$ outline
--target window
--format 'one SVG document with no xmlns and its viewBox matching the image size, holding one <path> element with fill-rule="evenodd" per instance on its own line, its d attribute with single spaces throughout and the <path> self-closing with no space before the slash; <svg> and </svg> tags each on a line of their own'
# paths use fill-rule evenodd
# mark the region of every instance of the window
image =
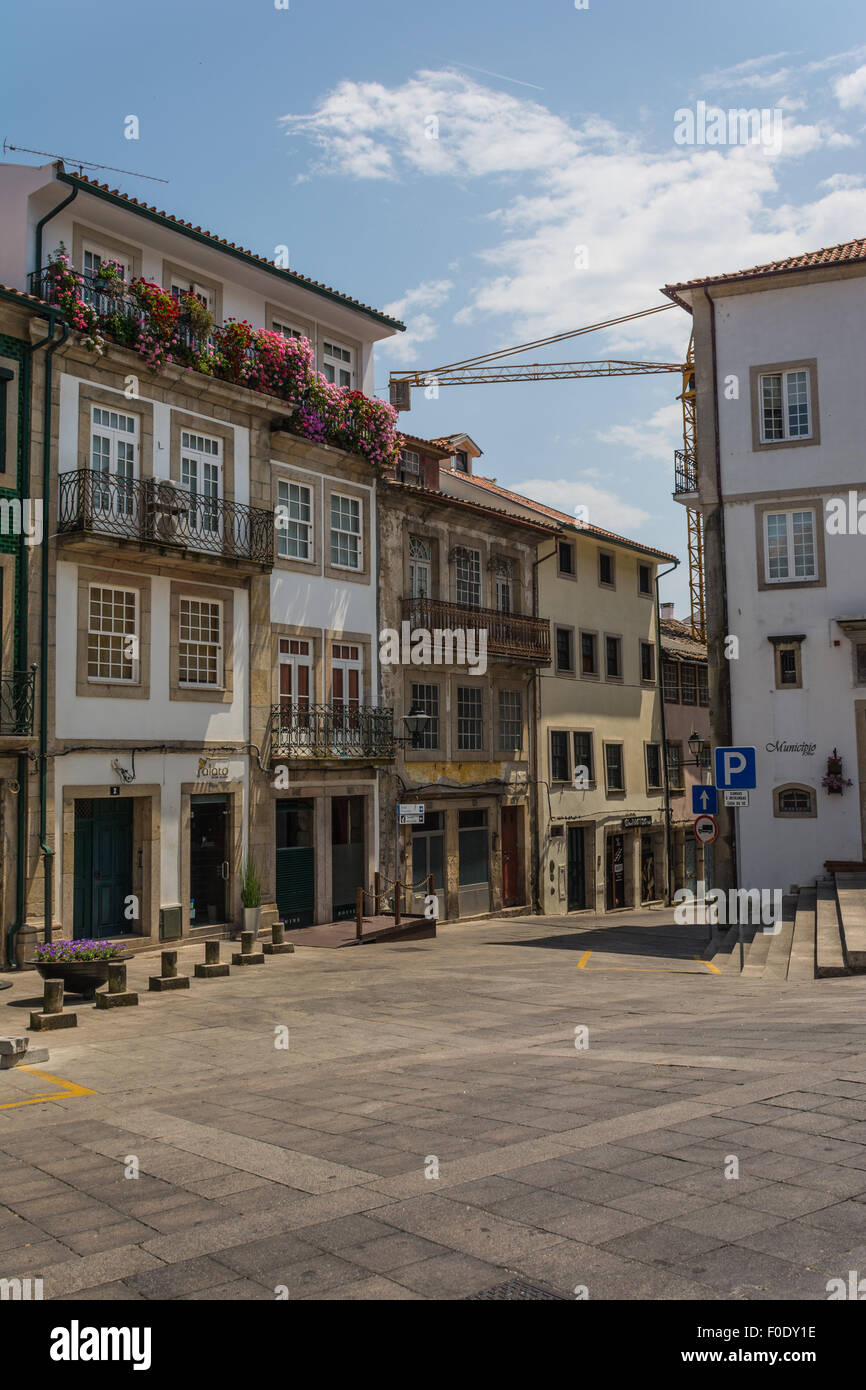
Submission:
<svg viewBox="0 0 866 1390">
<path fill-rule="evenodd" d="M 855 671 L 855 684 L 860 685 L 866 685 L 866 642 L 857 642 L 854 647 Z"/>
<path fill-rule="evenodd" d="M 313 496 L 311 488 L 301 484 L 280 480 L 278 484 L 278 504 L 281 509 L 278 525 L 277 540 L 277 552 L 280 557 L 307 560 L 313 560 Z"/>
<path fill-rule="evenodd" d="M 215 303 L 215 295 L 212 288 L 193 281 L 189 281 L 170 275 L 170 294 L 174 299 L 179 301 L 183 296 L 192 295 L 213 314 Z"/>
<path fill-rule="evenodd" d="M 656 790 L 662 787 L 661 749 L 658 743 L 648 743 L 646 747 L 646 769 L 647 791 Z"/>
<path fill-rule="evenodd" d="M 361 650 L 357 644 L 333 643 L 331 651 L 331 697 L 335 713 L 357 710 L 361 703 L 363 664 Z"/>
<path fill-rule="evenodd" d="M 220 504 L 222 492 L 221 440 L 185 431 L 181 431 L 181 461 L 180 484 L 190 495 L 191 503 L 188 514 L 190 530 L 194 533 L 218 533 L 220 529 Z"/>
<path fill-rule="evenodd" d="M 500 690 L 498 694 L 499 718 L 499 731 L 498 746 L 500 751 L 520 750 L 522 746 L 523 736 L 522 696 L 520 690 Z"/>
<path fill-rule="evenodd" d="M 138 441 L 138 420 L 136 416 L 93 405 L 91 419 L 91 470 L 99 477 L 94 480 L 94 507 L 97 513 L 128 517 L 136 513 L 136 496 L 132 484 L 136 475 L 136 453 Z"/>
<path fill-rule="evenodd" d="M 128 282 L 132 277 L 132 264 L 127 255 L 111 252 L 107 247 L 84 241 L 82 249 L 82 271 L 85 278 L 90 281 L 97 279 L 102 265 L 113 263 L 119 266 L 121 279 Z M 82 297 L 88 302 L 94 302 L 97 296 L 86 286 Z"/>
<path fill-rule="evenodd" d="M 683 705 L 697 705 L 697 672 L 694 663 L 682 663 L 680 667 L 681 697 Z"/>
<path fill-rule="evenodd" d="M 573 674 L 574 670 L 573 651 L 573 632 L 571 628 L 556 626 L 555 631 L 556 661 L 556 672 Z"/>
<path fill-rule="evenodd" d="M 679 668 L 678 663 L 668 660 L 662 660 L 662 672 L 664 700 L 669 703 L 679 703 Z"/>
<path fill-rule="evenodd" d="M 338 344 L 325 341 L 322 347 L 322 373 L 330 383 L 343 387 L 351 387 L 353 375 L 353 354 L 351 350 Z"/>
<path fill-rule="evenodd" d="M 270 326 L 270 330 L 288 339 L 299 339 L 306 336 L 301 330 L 291 326 L 289 323 L 276 319 L 272 319 Z"/>
<path fill-rule="evenodd" d="M 416 748 L 437 750 L 440 745 L 440 709 L 439 686 L 435 684 L 411 683 L 411 703 L 418 712 L 423 712 L 429 716 L 423 726 L 423 730 L 417 736 Z"/>
<path fill-rule="evenodd" d="M 467 451 L 458 451 L 454 456 L 454 469 L 459 472 L 468 473 L 469 471 Z"/>
<path fill-rule="evenodd" d="M 793 370 L 759 374 L 761 435 L 761 442 L 766 443 L 809 438 L 811 434 L 811 417 L 809 372 L 805 367 Z"/>
<path fill-rule="evenodd" d="M 682 773 L 682 744 L 668 742 L 667 749 L 668 780 L 671 790 L 682 790 L 683 786 Z"/>
<path fill-rule="evenodd" d="M 432 592 L 432 546 L 429 540 L 410 535 L 409 540 L 409 565 L 410 597 L 415 598 L 430 597 Z"/>
<path fill-rule="evenodd" d="M 774 790 L 774 813 L 775 817 L 806 818 L 813 818 L 817 816 L 817 811 L 814 788 L 795 784 L 788 784 Z"/>
<path fill-rule="evenodd" d="M 597 634 L 589 632 L 581 632 L 581 675 L 597 677 L 599 673 L 598 660 Z"/>
<path fill-rule="evenodd" d="M 570 780 L 569 767 L 569 737 L 567 732 L 557 731 L 552 731 L 550 736 L 551 764 L 551 782 L 566 782 Z"/>
<path fill-rule="evenodd" d="M 811 510 L 784 512 L 768 512 L 764 514 L 765 577 L 768 584 L 794 580 L 816 580 L 818 576 L 815 537 L 815 512 Z"/>
<path fill-rule="evenodd" d="M 641 681 L 647 683 L 654 683 L 655 679 L 655 651 L 652 642 L 640 641 L 640 661 Z"/>
<path fill-rule="evenodd" d="M 777 689 L 792 688 L 800 688 L 802 684 L 801 643 L 803 639 L 798 637 L 787 640 L 772 638 L 774 649 L 774 665 L 775 685 Z"/>
<path fill-rule="evenodd" d="M 479 550 L 460 547 L 455 554 L 456 602 L 461 605 L 472 607 L 481 606 L 481 555 Z"/>
<path fill-rule="evenodd" d="M 618 743 L 605 743 L 605 767 L 606 787 L 608 792 L 621 792 L 625 791 L 623 752 L 623 745 Z"/>
<path fill-rule="evenodd" d="M 483 710 L 481 689 L 467 687 L 458 687 L 458 713 L 457 748 L 464 751 L 479 750 L 483 749 Z"/>
<path fill-rule="evenodd" d="M 575 778 L 580 769 L 585 769 L 583 775 L 588 784 L 594 784 L 595 778 L 593 747 L 593 736 L 591 732 L 585 731 L 579 731 L 572 734 L 573 742 L 574 772 Z"/>
<path fill-rule="evenodd" d="M 615 636 L 605 635 L 605 644 L 606 678 L 610 680 L 622 680 L 621 643 L 621 639 Z"/>
<path fill-rule="evenodd" d="M 497 557 L 494 562 L 494 566 L 496 597 L 496 607 L 499 612 L 508 613 L 513 612 L 513 562 L 509 559 L 502 557 Z"/>
<path fill-rule="evenodd" d="M 638 564 L 639 593 L 646 596 L 652 596 L 652 566 L 644 564 Z"/>
<path fill-rule="evenodd" d="M 307 712 L 312 691 L 312 643 L 306 639 L 280 638 L 279 643 L 279 694 L 281 707 L 296 705 L 301 710 Z"/>
<path fill-rule="evenodd" d="M 219 687 L 222 682 L 222 602 L 180 597 L 179 605 L 179 657 L 178 678 L 180 686 L 203 687 Z"/>
<path fill-rule="evenodd" d="M 615 567 L 614 554 L 607 552 L 599 551 L 599 584 L 611 587 L 615 587 Z"/>
<path fill-rule="evenodd" d="M 93 584 L 89 586 L 88 603 L 87 673 L 89 681 L 136 683 L 138 679 L 139 654 L 138 591 L 118 589 Z"/>
<path fill-rule="evenodd" d="M 400 475 L 401 481 L 420 482 L 420 455 L 415 451 L 407 449 L 402 449 L 400 455 Z"/>
<path fill-rule="evenodd" d="M 699 665 L 697 669 L 698 675 L 698 698 L 700 706 L 707 707 L 709 704 L 708 679 L 708 668 L 704 665 Z"/>
<path fill-rule="evenodd" d="M 330 547 L 331 565 L 344 568 L 358 570 L 362 569 L 361 502 L 356 499 L 334 493 L 331 497 L 331 518 Z"/>
<path fill-rule="evenodd" d="M 575 560 L 575 548 L 573 543 L 561 539 L 558 543 L 558 566 L 559 574 L 571 577 L 574 577 L 576 573 Z"/>
</svg>

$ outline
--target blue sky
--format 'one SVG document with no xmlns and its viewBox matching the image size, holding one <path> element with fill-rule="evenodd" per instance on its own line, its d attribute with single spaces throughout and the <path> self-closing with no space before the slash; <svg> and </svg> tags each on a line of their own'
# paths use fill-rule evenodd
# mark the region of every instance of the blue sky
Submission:
<svg viewBox="0 0 866 1390">
<path fill-rule="evenodd" d="M 729 270 L 866 234 L 866 181 L 861 173 L 866 107 L 866 28 L 851 1 L 694 4 L 593 0 L 581 11 L 572 0 L 290 0 L 286 10 L 267 0 L 155 0 L 128 8 L 106 0 L 32 1 L 4 18 L 3 134 L 9 142 L 161 176 L 167 186 L 113 174 L 110 183 L 267 255 L 287 243 L 293 268 L 405 319 L 411 334 L 378 358 L 377 383 L 385 395 L 390 367 L 429 367 L 659 304 L 665 281 Z M 482 471 L 566 510 L 584 503 L 593 522 L 685 556 L 685 515 L 671 499 L 673 451 L 681 442 L 676 376 L 655 378 L 443 388 L 436 402 L 416 394 L 404 427 L 419 435 L 468 431 L 483 449 Z M 679 361 L 688 339 L 688 316 L 676 309 L 629 327 L 591 336 L 540 355 L 552 361 L 614 356 Z M 782 137 L 777 145 L 680 146 L 674 143 L 674 112 L 697 104 L 779 111 Z M 683 614 L 687 590 L 684 564 L 665 589 Z M 124 139 L 124 117 L 139 116 L 140 139 Z"/>
</svg>

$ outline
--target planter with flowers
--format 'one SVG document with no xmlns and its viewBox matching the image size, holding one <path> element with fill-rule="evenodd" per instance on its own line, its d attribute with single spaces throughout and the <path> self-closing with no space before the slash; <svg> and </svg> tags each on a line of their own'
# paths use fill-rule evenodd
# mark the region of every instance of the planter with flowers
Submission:
<svg viewBox="0 0 866 1390">
<path fill-rule="evenodd" d="M 826 788 L 828 794 L 843 794 L 844 788 L 853 786 L 853 781 L 843 777 L 842 760 L 838 755 L 837 751 L 834 747 L 832 756 L 828 757 L 826 773 L 822 780 L 821 785 Z"/>
<path fill-rule="evenodd" d="M 89 999 L 93 998 L 98 987 L 108 981 L 108 964 L 131 959 L 133 952 L 122 949 L 109 941 L 79 940 L 61 940 L 37 946 L 35 952 L 36 968 L 44 979 L 63 979 L 65 991 L 80 994 Z"/>
</svg>

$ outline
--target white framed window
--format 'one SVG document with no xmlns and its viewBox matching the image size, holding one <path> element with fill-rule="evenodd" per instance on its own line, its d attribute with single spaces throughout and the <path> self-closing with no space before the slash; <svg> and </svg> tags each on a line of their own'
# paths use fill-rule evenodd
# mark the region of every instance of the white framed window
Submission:
<svg viewBox="0 0 866 1390">
<path fill-rule="evenodd" d="M 121 268 L 121 278 L 128 282 L 132 277 L 132 263 L 126 256 L 111 251 L 95 242 L 84 241 L 82 247 L 82 273 L 87 279 L 92 280 L 97 279 L 102 264 L 115 263 Z"/>
<path fill-rule="evenodd" d="M 415 598 L 430 597 L 432 592 L 432 549 L 431 542 L 423 538 L 409 535 L 409 563 L 410 597 Z"/>
<path fill-rule="evenodd" d="M 420 455 L 415 451 L 407 449 L 401 449 L 401 468 L 404 473 L 410 474 L 419 475 L 420 471 Z"/>
<path fill-rule="evenodd" d="M 270 330 L 281 335 L 287 339 L 294 338 L 299 339 L 306 336 L 301 329 L 295 327 L 286 321 L 273 318 L 269 326 Z"/>
<path fill-rule="evenodd" d="M 312 692 L 312 643 L 306 639 L 280 638 L 279 643 L 279 692 L 281 705 L 297 705 L 302 707 L 308 705 Z"/>
<path fill-rule="evenodd" d="M 322 363 L 321 370 L 327 381 L 342 387 L 352 387 L 354 374 L 354 353 L 351 349 L 332 341 L 322 341 Z"/>
<path fill-rule="evenodd" d="M 310 561 L 314 559 L 313 522 L 313 498 L 312 489 L 305 485 L 280 479 L 277 489 L 280 512 L 277 534 L 277 552 L 280 557 Z"/>
<path fill-rule="evenodd" d="M 766 443 L 809 438 L 812 433 L 809 372 L 805 367 L 792 370 L 759 374 L 761 440 Z"/>
<path fill-rule="evenodd" d="M 191 295 L 203 305 L 213 314 L 215 306 L 215 297 L 213 289 L 196 282 L 178 278 L 172 275 L 170 279 L 169 292 L 174 299 L 179 301 L 184 295 Z"/>
<path fill-rule="evenodd" d="M 479 550 L 460 547 L 455 554 L 455 595 L 457 604 L 478 608 L 481 604 L 481 555 Z"/>
<path fill-rule="evenodd" d="M 90 584 L 88 592 L 87 681 L 135 684 L 139 678 L 139 591 Z"/>
<path fill-rule="evenodd" d="M 523 741 L 523 726 L 522 695 L 521 691 L 507 689 L 498 691 L 499 720 L 498 739 L 498 747 L 500 751 L 507 751 L 521 749 Z"/>
<path fill-rule="evenodd" d="M 815 528 L 815 513 L 812 508 L 800 511 L 780 512 L 766 512 L 764 516 L 765 578 L 768 584 L 801 580 L 810 581 L 818 579 L 818 570 Z"/>
<path fill-rule="evenodd" d="M 483 735 L 483 704 L 482 691 L 476 687 L 457 687 L 457 748 L 462 751 L 482 750 L 484 746 Z"/>
<path fill-rule="evenodd" d="M 139 431 L 137 416 L 95 405 L 91 414 L 91 434 L 90 461 L 92 473 L 98 475 L 94 482 L 94 507 L 99 513 L 127 516 L 135 514 L 135 496 L 132 484 L 136 478 Z"/>
<path fill-rule="evenodd" d="M 222 498 L 222 440 L 182 430 L 181 436 L 180 480 L 182 488 L 190 494 L 189 524 L 192 531 L 211 533 L 218 532 L 220 528 L 220 502 Z"/>
<path fill-rule="evenodd" d="M 180 686 L 189 687 L 220 688 L 222 684 L 223 659 L 222 604 L 220 600 L 205 600 L 180 596 L 179 602 L 179 652 L 178 678 Z"/>
<path fill-rule="evenodd" d="M 361 502 L 357 499 L 334 493 L 331 497 L 330 550 L 331 566 L 356 570 L 361 570 L 363 563 L 362 537 L 361 530 Z"/>
<path fill-rule="evenodd" d="M 356 710 L 360 707 L 363 685 L 363 660 L 361 648 L 357 644 L 336 643 L 332 644 L 331 678 L 331 697 L 335 714 Z"/>
<path fill-rule="evenodd" d="M 509 559 L 502 557 L 497 557 L 494 563 L 496 607 L 498 611 L 505 613 L 511 613 L 513 609 L 513 562 Z"/>
<path fill-rule="evenodd" d="M 413 746 L 429 750 L 437 750 L 440 745 L 440 688 L 437 684 L 425 683 L 411 683 L 411 705 L 418 712 L 425 713 L 428 717 L 424 723 L 421 731 L 416 737 L 417 741 Z"/>
</svg>

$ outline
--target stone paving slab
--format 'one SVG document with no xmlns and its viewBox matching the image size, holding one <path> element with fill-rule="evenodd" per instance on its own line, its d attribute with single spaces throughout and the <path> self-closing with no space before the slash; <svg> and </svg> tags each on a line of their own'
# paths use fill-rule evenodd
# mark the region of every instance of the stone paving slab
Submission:
<svg viewBox="0 0 866 1390">
<path fill-rule="evenodd" d="M 29 1102 L 51 1085 L 17 1069 L 0 1074 L 0 1140 L 0 1277 L 42 1273 L 50 1299 L 273 1300 L 280 1287 L 294 1300 L 462 1299 L 514 1280 L 535 1281 L 567 1298 L 582 1284 L 594 1299 L 825 1299 L 827 1279 L 866 1264 L 866 1050 L 861 979 L 779 980 L 696 973 L 703 941 L 659 911 L 613 919 L 515 919 L 440 927 L 436 946 L 368 945 L 364 952 L 305 950 L 176 994 L 142 994 L 140 1009 L 107 1016 L 80 1005 L 78 1030 L 51 1047 L 50 1074 L 94 1093 Z M 13 975 L 0 1003 L 0 1032 L 19 1032 L 34 993 L 33 977 Z M 153 964 L 144 955 L 128 963 L 129 988 L 143 990 Z M 201 948 L 179 947 L 179 969 L 189 974 Z M 289 1028 L 289 1050 L 273 1046 L 277 1026 Z M 588 1049 L 573 1046 L 578 1025 L 589 1028 Z M 141 1176 L 123 1175 L 132 1156 Z"/>
</svg>

